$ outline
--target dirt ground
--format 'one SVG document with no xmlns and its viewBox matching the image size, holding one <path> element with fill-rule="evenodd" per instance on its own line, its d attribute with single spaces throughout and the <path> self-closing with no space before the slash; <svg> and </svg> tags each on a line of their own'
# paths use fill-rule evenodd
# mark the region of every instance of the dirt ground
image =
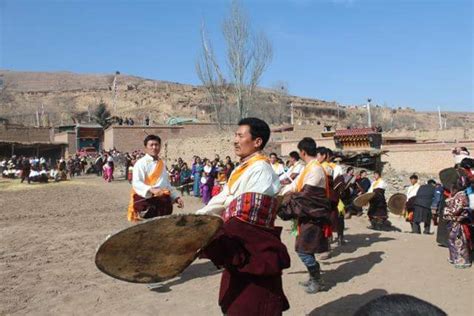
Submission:
<svg viewBox="0 0 474 316">
<path fill-rule="evenodd" d="M 108 184 L 93 175 L 61 183 L 27 185 L 0 179 L 0 315 L 66 315 L 221 315 L 217 302 L 220 273 L 209 261 L 196 261 L 180 277 L 166 282 L 162 288 L 152 291 L 144 285 L 126 283 L 112 278 L 100 272 L 94 265 L 94 255 L 97 247 L 109 234 L 128 226 L 126 211 L 130 187 L 126 181 L 118 181 Z M 285 229 L 281 238 L 288 247 L 292 261 L 291 268 L 284 271 L 283 282 L 291 307 L 285 315 L 349 315 L 368 300 L 387 293 L 404 293 L 413 295 L 437 305 L 451 315 L 473 315 L 473 281 L 474 269 L 456 270 L 446 262 L 447 249 L 436 246 L 434 235 L 414 235 L 401 232 L 377 232 L 368 230 L 366 216 L 347 221 L 347 245 L 332 250 L 332 258 L 322 263 L 323 276 L 330 290 L 313 295 L 306 295 L 297 282 L 307 278 L 304 267 L 293 251 L 294 239 Z M 200 208 L 200 202 L 192 197 L 185 197 L 186 211 L 192 212 Z M 404 232 L 410 227 L 400 219 L 392 216 L 391 220 Z M 289 228 L 288 224 L 280 221 L 276 224 Z"/>
</svg>

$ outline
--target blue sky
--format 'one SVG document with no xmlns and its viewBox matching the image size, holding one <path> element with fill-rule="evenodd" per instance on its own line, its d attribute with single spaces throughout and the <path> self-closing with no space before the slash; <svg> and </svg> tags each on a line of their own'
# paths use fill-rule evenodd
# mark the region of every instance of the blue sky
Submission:
<svg viewBox="0 0 474 316">
<path fill-rule="evenodd" d="M 287 82 L 291 94 L 339 102 L 343 104 L 362 104 L 370 96 L 377 104 L 393 106 L 410 106 L 423 111 L 435 110 L 439 105 L 443 110 L 462 111 L 474 111 L 473 64 L 473 0 L 464 0 L 242 0 L 243 4 L 251 20 L 253 29 L 265 31 L 273 44 L 274 59 L 261 80 L 261 86 L 270 87 L 279 82 Z M 52 1 L 0 0 L 0 68 L 21 71 L 69 71 L 81 73 L 112 73 L 116 70 L 129 74 L 155 79 L 194 84 L 200 84 L 195 72 L 195 63 L 200 50 L 199 24 L 204 20 L 217 53 L 222 56 L 224 48 L 220 27 L 231 2 L 223 0 L 109 1 L 70 0 Z"/>
</svg>

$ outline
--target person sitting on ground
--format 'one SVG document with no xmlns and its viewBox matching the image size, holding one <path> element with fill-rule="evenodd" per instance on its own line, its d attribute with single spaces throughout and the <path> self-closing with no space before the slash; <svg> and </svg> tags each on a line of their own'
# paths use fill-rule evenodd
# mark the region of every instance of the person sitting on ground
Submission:
<svg viewBox="0 0 474 316">
<path fill-rule="evenodd" d="M 60 173 L 57 167 L 58 166 L 54 166 L 50 169 L 49 178 L 50 179 L 54 181 L 57 182 L 61 180 Z"/>
</svg>

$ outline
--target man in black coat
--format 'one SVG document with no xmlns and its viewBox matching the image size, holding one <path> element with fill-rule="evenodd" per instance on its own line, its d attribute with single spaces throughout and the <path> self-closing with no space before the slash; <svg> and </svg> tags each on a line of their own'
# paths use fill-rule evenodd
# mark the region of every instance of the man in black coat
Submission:
<svg viewBox="0 0 474 316">
<path fill-rule="evenodd" d="M 432 216 L 431 209 L 435 195 L 435 191 L 436 182 L 433 180 L 429 180 L 427 184 L 420 186 L 416 195 L 414 203 L 413 233 L 421 234 L 420 222 L 424 222 L 424 234 L 430 234 L 430 228 L 431 220 Z"/>
</svg>

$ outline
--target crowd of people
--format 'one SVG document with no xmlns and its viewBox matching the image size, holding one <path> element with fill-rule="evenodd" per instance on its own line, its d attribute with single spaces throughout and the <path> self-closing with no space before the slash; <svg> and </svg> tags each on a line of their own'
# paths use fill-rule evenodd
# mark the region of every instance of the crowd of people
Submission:
<svg viewBox="0 0 474 316">
<path fill-rule="evenodd" d="M 21 182 L 46 182 L 51 179 L 57 181 L 86 173 L 94 173 L 111 183 L 117 162 L 125 165 L 125 177 L 133 185 L 127 215 L 131 222 L 172 214 L 173 204 L 184 207 L 184 201 L 177 191 L 202 199 L 203 206 L 196 214 L 221 216 L 224 221 L 223 229 L 201 253 L 201 257 L 209 259 L 224 269 L 219 304 L 225 314 L 252 314 L 261 308 L 270 308 L 268 315 L 278 314 L 290 307 L 283 290 L 281 272 L 291 265 L 286 247 L 280 240 L 281 229 L 274 225 L 277 217 L 292 222 L 292 234 L 296 237 L 295 248 L 297 255 L 307 269 L 309 278 L 301 283 L 306 293 L 313 294 L 325 289 L 319 261 L 329 258 L 334 247 L 343 247 L 346 242 L 344 234 L 347 219 L 364 214 L 364 209 L 354 201 L 365 194 L 371 194 L 367 210 L 368 228 L 375 230 L 394 230 L 389 218 L 389 206 L 385 195 L 388 186 L 380 170 L 375 170 L 371 181 L 367 171 L 342 164 L 330 148 L 318 146 L 310 136 L 303 138 L 285 162 L 275 152 L 267 156 L 262 153 L 271 133 L 266 123 L 255 118 L 241 120 L 234 141 L 235 154 L 241 159 L 235 162 L 228 156 L 223 159 L 218 155 L 211 159 L 194 156 L 190 165 L 180 157 L 168 168 L 160 157 L 161 138 L 149 134 L 144 141 L 144 150 L 122 153 L 114 149 L 92 157 L 79 154 L 54 162 L 35 157 L 16 157 L 0 160 L 0 169 L 4 177 L 21 178 Z M 449 248 L 448 262 L 458 268 L 469 268 L 472 261 L 472 214 L 474 207 L 474 159 L 465 147 L 453 149 L 456 166 L 440 171 L 440 182 L 431 179 L 420 185 L 418 175 L 414 174 L 409 179 L 411 183 L 406 192 L 405 218 L 410 224 L 412 233 L 421 234 L 421 223 L 425 234 L 431 234 L 431 222 L 438 226 L 436 242 Z"/>
<path fill-rule="evenodd" d="M 343 165 L 330 149 L 318 146 L 313 138 L 305 137 L 299 142 L 296 150 L 290 153 L 288 161 L 284 162 L 275 152 L 267 156 L 262 153 L 270 133 L 267 123 L 255 118 L 241 120 L 234 141 L 235 154 L 241 159 L 235 164 L 228 156 L 223 162 L 218 155 L 213 160 L 194 157 L 190 168 L 180 157 L 166 173 L 166 168 L 159 156 L 161 141 L 159 137 L 150 134 L 144 141 L 146 155 L 133 167 L 132 196 L 128 211 L 128 219 L 134 222 L 146 218 L 172 214 L 172 204 L 184 207 L 183 201 L 177 192 L 177 188 L 201 198 L 204 205 L 196 214 L 221 216 L 224 221 L 224 228 L 201 253 L 201 257 L 210 259 L 215 264 L 224 268 L 219 303 L 223 313 L 236 315 L 247 314 L 272 306 L 265 315 L 279 314 L 290 306 L 283 292 L 281 272 L 290 266 L 288 253 L 280 238 L 281 229 L 274 226 L 276 217 L 292 222 L 296 253 L 308 271 L 309 279 L 300 283 L 308 294 L 313 294 L 325 289 L 319 261 L 331 256 L 332 247 L 344 246 L 345 219 L 364 214 L 364 209 L 354 202 L 357 198 L 369 193 L 367 213 L 369 228 L 376 230 L 395 230 L 389 219 L 389 207 L 385 196 L 388 185 L 379 169 L 374 172 L 372 181 L 368 178 L 366 170 L 356 170 L 352 167 Z M 472 197 L 473 169 L 472 158 L 466 156 L 446 175 L 440 174 L 441 185 L 433 180 L 419 187 L 416 193 L 409 187 L 406 219 L 410 221 L 413 233 L 420 233 L 420 223 L 425 223 L 424 234 L 430 234 L 431 209 L 441 210 L 440 221 L 446 221 L 446 233 L 444 237 L 449 248 L 449 261 L 457 268 L 471 267 L 471 237 L 472 209 L 468 196 Z M 418 176 L 414 175 L 410 178 L 414 186 Z"/>
</svg>

